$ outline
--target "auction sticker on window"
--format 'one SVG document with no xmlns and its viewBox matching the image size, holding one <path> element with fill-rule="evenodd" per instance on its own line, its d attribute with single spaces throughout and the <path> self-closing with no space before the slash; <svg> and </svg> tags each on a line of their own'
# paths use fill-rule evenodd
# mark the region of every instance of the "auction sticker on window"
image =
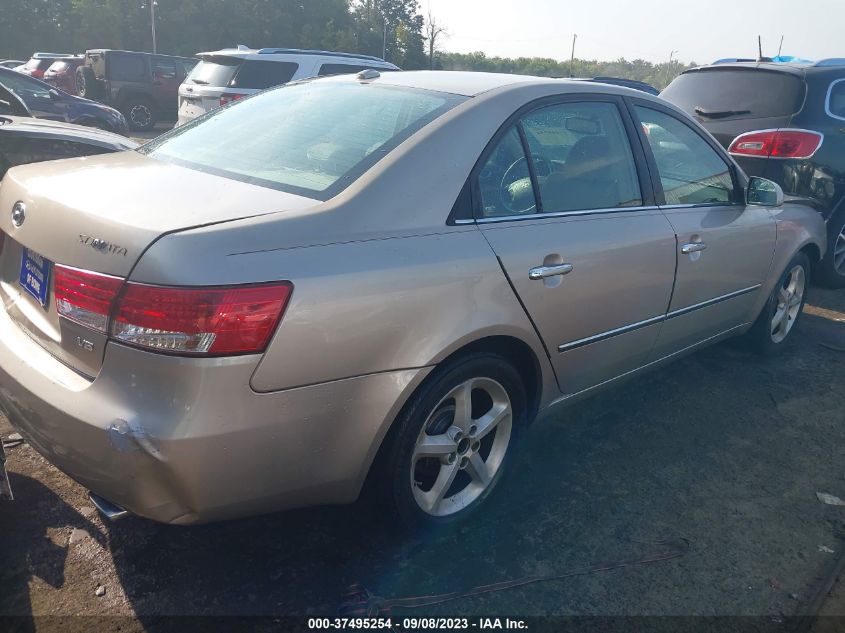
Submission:
<svg viewBox="0 0 845 633">
<path fill-rule="evenodd" d="M 48 300 L 50 275 L 51 269 L 51 262 L 35 252 L 28 249 L 24 248 L 22 255 L 19 284 L 26 290 L 46 308 Z"/>
</svg>

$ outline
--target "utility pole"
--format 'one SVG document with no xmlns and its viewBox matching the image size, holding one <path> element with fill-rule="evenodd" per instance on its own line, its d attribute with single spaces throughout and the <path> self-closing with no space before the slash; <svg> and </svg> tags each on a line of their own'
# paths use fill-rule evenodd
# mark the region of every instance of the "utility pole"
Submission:
<svg viewBox="0 0 845 633">
<path fill-rule="evenodd" d="M 157 53 L 156 37 L 155 22 L 155 9 L 157 5 L 157 0 L 149 0 L 151 19 L 152 48 L 154 54 Z"/>
<path fill-rule="evenodd" d="M 382 59 L 386 60 L 386 53 L 387 31 L 387 19 L 386 14 L 383 13 L 384 26 L 383 27 L 383 50 Z"/>
<path fill-rule="evenodd" d="M 573 34 L 573 37 L 571 55 L 569 73 L 569 77 L 572 78 L 573 76 L 573 72 L 575 52 L 575 47 L 577 36 L 577 34 Z"/>
</svg>

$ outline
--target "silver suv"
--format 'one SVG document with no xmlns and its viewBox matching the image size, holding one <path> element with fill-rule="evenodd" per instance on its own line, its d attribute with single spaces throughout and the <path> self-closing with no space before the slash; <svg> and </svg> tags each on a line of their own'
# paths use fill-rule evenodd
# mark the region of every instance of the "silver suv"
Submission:
<svg viewBox="0 0 845 633">
<path fill-rule="evenodd" d="M 377 57 L 347 53 L 312 50 L 273 48 L 251 49 L 240 44 L 236 49 L 225 49 L 213 52 L 199 53 L 200 62 L 187 77 L 179 89 L 178 126 L 183 124 L 211 110 L 264 89 L 292 81 L 310 77 L 357 73 L 363 70 L 396 71 L 398 67 Z"/>
</svg>

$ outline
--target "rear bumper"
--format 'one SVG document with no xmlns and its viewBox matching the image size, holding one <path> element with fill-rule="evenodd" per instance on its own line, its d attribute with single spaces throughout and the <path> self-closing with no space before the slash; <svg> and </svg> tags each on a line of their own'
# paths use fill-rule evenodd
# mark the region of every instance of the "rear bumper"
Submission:
<svg viewBox="0 0 845 633">
<path fill-rule="evenodd" d="M 389 372 L 261 395 L 249 389 L 249 380 L 259 360 L 255 356 L 224 359 L 189 359 L 168 357 L 110 344 L 99 377 L 91 382 L 61 364 L 23 333 L 0 308 L 0 407 L 36 450 L 91 491 L 137 515 L 165 523 L 187 524 L 219 520 L 302 506 L 354 501 L 384 433 L 407 395 L 427 373 L 426 369 Z"/>
</svg>

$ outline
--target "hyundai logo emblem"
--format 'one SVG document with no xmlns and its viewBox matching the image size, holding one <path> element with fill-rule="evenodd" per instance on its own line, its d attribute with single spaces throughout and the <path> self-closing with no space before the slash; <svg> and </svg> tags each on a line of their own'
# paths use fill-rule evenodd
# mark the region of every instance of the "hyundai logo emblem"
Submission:
<svg viewBox="0 0 845 633">
<path fill-rule="evenodd" d="M 22 202 L 19 201 L 14 204 L 12 211 L 12 221 L 15 227 L 20 227 L 24 223 L 26 216 L 26 205 Z"/>
</svg>

